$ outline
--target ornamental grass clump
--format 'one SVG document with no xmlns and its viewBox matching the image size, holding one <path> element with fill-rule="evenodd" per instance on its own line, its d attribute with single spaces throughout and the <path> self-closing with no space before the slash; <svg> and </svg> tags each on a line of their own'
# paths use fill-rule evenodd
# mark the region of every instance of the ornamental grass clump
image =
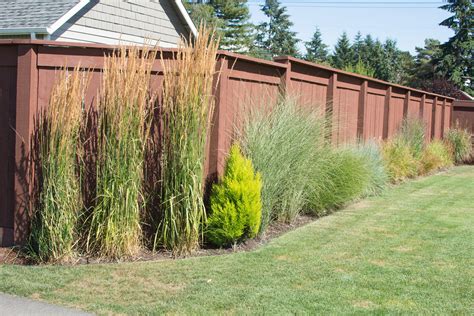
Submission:
<svg viewBox="0 0 474 316">
<path fill-rule="evenodd" d="M 36 181 L 38 196 L 33 211 L 33 217 L 28 249 L 33 258 L 40 262 L 56 262 L 65 261 L 73 256 L 77 239 L 76 225 L 82 206 L 81 199 L 80 180 L 77 163 L 77 154 L 79 146 L 79 135 L 81 124 L 84 89 L 87 83 L 87 77 L 77 68 L 72 72 L 62 70 L 57 81 L 52 90 L 48 106 L 39 116 L 36 137 L 37 158 L 34 162 Z"/>
<path fill-rule="evenodd" d="M 425 124 L 423 120 L 419 118 L 405 118 L 402 123 L 397 133 L 396 137 L 400 138 L 402 142 L 409 146 L 411 152 L 416 159 L 420 159 L 425 145 Z"/>
<path fill-rule="evenodd" d="M 180 255 L 190 253 L 198 247 L 201 234 L 201 226 L 204 222 L 206 217 L 203 199 L 203 187 L 205 152 L 206 141 L 213 111 L 214 102 L 212 92 L 216 61 L 216 55 L 219 43 L 214 37 L 214 33 L 201 26 L 199 36 L 195 39 L 182 42 L 172 60 L 162 60 L 164 79 L 163 88 L 162 109 L 163 127 L 161 164 L 161 206 L 162 218 L 157 229 L 155 241 L 155 247 L 162 246 L 173 251 L 174 255 Z"/>
<path fill-rule="evenodd" d="M 145 148 L 150 118 L 150 110 L 153 99 L 149 92 L 151 69 L 156 56 L 156 51 L 145 46 L 130 48 L 122 47 L 105 58 L 100 98 L 98 105 L 97 160 L 96 199 L 89 223 L 89 230 L 87 238 L 87 249 L 97 255 L 112 258 L 119 258 L 136 254 L 141 244 L 141 237 L 140 214 L 144 204 L 143 191 L 143 176 Z"/>
<path fill-rule="evenodd" d="M 367 189 L 369 185 L 371 171 L 364 156 L 350 148 L 335 148 L 331 153 L 330 159 L 326 160 L 325 165 L 324 174 L 321 173 L 312 175 L 314 180 L 313 183 L 319 183 L 318 187 L 310 187 L 310 195 L 308 199 L 308 213 L 313 215 L 320 216 L 324 215 L 333 210 L 339 208 L 348 202 L 361 196 Z"/>
<path fill-rule="evenodd" d="M 449 145 L 444 142 L 440 140 L 434 140 L 425 147 L 423 152 L 421 160 L 422 168 L 422 173 L 424 174 L 444 168 L 452 166 L 454 162 L 454 158 Z"/>
<path fill-rule="evenodd" d="M 451 149 L 456 163 L 462 163 L 470 159 L 472 149 L 471 134 L 467 130 L 459 128 L 451 128 L 444 134 L 444 139 Z"/>
<path fill-rule="evenodd" d="M 294 100 L 287 98 L 282 98 L 270 112 L 262 106 L 250 112 L 245 121 L 240 136 L 240 141 L 244 154 L 250 158 L 256 170 L 262 174 L 263 187 L 262 192 L 262 201 L 263 205 L 261 230 L 262 234 L 272 220 L 291 222 L 304 211 L 307 201 L 308 187 L 312 181 L 311 177 L 324 167 L 324 163 L 329 152 L 325 143 L 327 130 L 325 117 L 323 111 L 302 109 Z"/>
<path fill-rule="evenodd" d="M 396 183 L 418 175 L 420 164 L 419 160 L 414 155 L 410 146 L 403 138 L 396 137 L 387 141 L 382 146 L 382 152 L 389 177 L 392 182 Z"/>
<path fill-rule="evenodd" d="M 368 178 L 367 185 L 362 195 L 367 196 L 377 195 L 385 189 L 389 181 L 389 178 L 385 164 L 382 153 L 381 145 L 373 141 L 362 144 L 359 144 L 351 149 L 354 153 L 356 155 L 361 157 L 367 171 Z"/>
<path fill-rule="evenodd" d="M 391 181 L 396 183 L 404 180 L 407 178 L 415 177 L 423 171 L 421 161 L 425 146 L 425 126 L 423 121 L 418 118 L 406 118 L 403 121 L 399 129 L 394 137 L 383 144 L 382 149 L 383 156 L 388 173 Z"/>
<path fill-rule="evenodd" d="M 261 222 L 261 214 L 262 208 L 261 195 L 262 183 L 260 173 L 255 173 L 251 161 L 243 156 L 239 145 L 235 144 L 231 147 L 226 164 L 224 175 L 219 184 L 213 185 L 210 201 L 211 213 L 207 221 L 206 238 L 213 244 L 219 246 L 227 246 L 235 244 L 248 238 L 253 238 L 257 236 Z"/>
</svg>

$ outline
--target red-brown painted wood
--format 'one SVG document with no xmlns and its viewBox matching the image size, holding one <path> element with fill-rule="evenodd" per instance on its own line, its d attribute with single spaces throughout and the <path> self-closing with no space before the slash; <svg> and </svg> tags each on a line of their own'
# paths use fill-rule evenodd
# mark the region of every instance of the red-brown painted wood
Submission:
<svg viewBox="0 0 474 316">
<path fill-rule="evenodd" d="M 331 123 L 331 138 L 334 144 L 353 142 L 360 138 L 368 140 L 373 139 L 389 138 L 395 133 L 405 116 L 422 116 L 427 125 L 427 137 L 441 137 L 444 130 L 448 128 L 453 120 L 461 118 L 451 105 L 454 99 L 327 67 L 291 57 L 279 57 L 269 61 L 219 50 L 217 58 L 217 72 L 214 91 L 216 103 L 207 148 L 206 173 L 213 179 L 222 173 L 227 152 L 235 135 L 235 130 L 240 128 L 245 117 L 254 109 L 259 107 L 271 110 L 282 93 L 295 97 L 302 107 L 322 109 Z M 27 164 L 33 121 L 37 111 L 47 106 L 51 89 L 60 68 L 65 66 L 70 68 L 81 65 L 84 69 L 94 69 L 85 97 L 86 107 L 94 107 L 97 100 L 97 92 L 100 87 L 104 55 L 109 54 L 118 47 L 98 44 L 68 43 L 34 40 L 0 40 L 0 104 L 2 113 L 9 113 L 0 117 L 0 160 L 8 162 L 0 167 L 0 225 L 3 241 L 13 238 L 13 229 L 17 245 L 24 242 L 28 225 L 27 202 L 30 189 L 27 174 L 29 168 Z M 158 58 L 153 67 L 152 88 L 159 96 L 163 79 L 161 62 Z M 166 60 L 172 60 L 176 50 L 163 48 L 159 53 Z"/>
</svg>

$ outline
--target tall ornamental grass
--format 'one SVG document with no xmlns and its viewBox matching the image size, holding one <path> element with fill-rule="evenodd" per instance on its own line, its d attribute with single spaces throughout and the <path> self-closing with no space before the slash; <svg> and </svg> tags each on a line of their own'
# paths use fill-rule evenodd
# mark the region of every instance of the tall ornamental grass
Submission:
<svg viewBox="0 0 474 316">
<path fill-rule="evenodd" d="M 276 220 L 290 222 L 303 211 L 307 202 L 308 187 L 312 181 L 311 177 L 321 169 L 324 169 L 324 163 L 329 153 L 325 142 L 326 124 L 324 113 L 301 109 L 294 100 L 287 98 L 282 98 L 269 113 L 268 109 L 260 108 L 249 113 L 245 120 L 240 136 L 240 142 L 245 155 L 251 159 L 256 170 L 261 173 L 263 182 L 262 195 L 263 202 L 261 232 L 264 232 L 271 221 Z"/>
<path fill-rule="evenodd" d="M 450 146 L 456 163 L 462 163 L 468 160 L 471 156 L 472 151 L 472 147 L 471 134 L 467 130 L 459 128 L 451 128 L 445 133 L 444 138 L 447 144 Z"/>
<path fill-rule="evenodd" d="M 83 96 L 86 83 L 84 74 L 77 68 L 72 72 L 62 70 L 57 81 L 52 90 L 48 107 L 39 117 L 37 133 L 37 160 L 35 164 L 38 188 L 39 193 L 34 210 L 29 245 L 29 250 L 34 259 L 40 262 L 58 262 L 68 260 L 74 253 L 77 236 L 75 228 L 82 206 L 80 184 L 77 165 L 77 153 L 79 146 L 79 136 L 82 114 Z"/>
<path fill-rule="evenodd" d="M 144 204 L 143 191 L 143 177 L 145 146 L 148 132 L 150 105 L 152 101 L 149 91 L 151 69 L 156 56 L 156 51 L 145 47 L 140 49 L 136 47 L 132 48 L 122 47 L 105 58 L 100 100 L 98 106 L 98 133 L 96 195 L 96 202 L 91 216 L 87 244 L 88 250 L 100 256 L 115 258 L 134 255 L 139 250 L 141 243 L 140 213 Z"/>
<path fill-rule="evenodd" d="M 408 178 L 414 177 L 421 173 L 423 167 L 421 162 L 425 147 L 425 124 L 420 118 L 406 118 L 403 121 L 399 129 L 392 139 L 387 140 L 382 147 L 383 156 L 389 176 L 391 181 L 396 183 L 404 180 Z"/>
<path fill-rule="evenodd" d="M 419 173 L 420 164 L 419 160 L 414 155 L 410 145 L 405 141 L 398 137 L 394 137 L 394 138 L 385 142 L 382 147 L 382 151 L 385 163 L 390 180 L 395 183 L 405 180 L 407 178 L 415 177 Z"/>
<path fill-rule="evenodd" d="M 425 124 L 423 120 L 419 118 L 405 118 L 402 123 L 395 137 L 399 138 L 403 142 L 409 147 L 411 152 L 416 159 L 420 159 L 421 155 L 422 155 L 425 143 Z"/>
<path fill-rule="evenodd" d="M 212 89 L 216 63 L 216 55 L 219 42 L 214 37 L 214 33 L 201 26 L 198 38 L 184 42 L 179 46 L 174 59 L 170 60 L 162 60 L 164 79 L 162 104 L 163 130 L 161 164 L 161 209 L 163 215 L 158 227 L 155 240 L 155 247 L 161 245 L 170 250 L 176 255 L 186 254 L 196 249 L 199 245 L 201 226 L 205 220 L 206 215 L 203 200 L 203 187 L 205 152 L 205 147 L 214 105 L 212 94 Z"/>
</svg>

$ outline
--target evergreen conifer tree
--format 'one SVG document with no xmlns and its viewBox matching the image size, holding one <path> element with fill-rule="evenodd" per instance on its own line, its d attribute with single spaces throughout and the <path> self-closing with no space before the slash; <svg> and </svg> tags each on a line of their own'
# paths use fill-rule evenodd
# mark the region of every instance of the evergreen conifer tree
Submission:
<svg viewBox="0 0 474 316">
<path fill-rule="evenodd" d="M 309 61 L 322 63 L 327 61 L 328 57 L 328 45 L 324 44 L 321 37 L 321 33 L 318 27 L 316 29 L 311 40 L 305 44 L 307 52 L 304 58 Z"/>
</svg>

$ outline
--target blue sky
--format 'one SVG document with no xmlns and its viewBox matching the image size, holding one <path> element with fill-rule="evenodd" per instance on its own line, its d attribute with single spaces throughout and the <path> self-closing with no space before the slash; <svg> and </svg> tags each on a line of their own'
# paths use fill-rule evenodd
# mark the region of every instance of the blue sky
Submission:
<svg viewBox="0 0 474 316">
<path fill-rule="evenodd" d="M 332 48 L 343 31 L 346 31 L 351 38 L 360 30 L 364 35 L 369 33 L 382 40 L 389 38 L 395 39 L 400 49 L 415 53 L 415 46 L 423 46 L 424 38 L 434 38 L 444 42 L 453 34 L 448 28 L 438 25 L 441 21 L 450 15 L 448 12 L 437 8 L 442 4 L 442 0 L 423 0 L 419 1 L 397 0 L 347 0 L 343 1 L 305 0 L 279 0 L 282 4 L 286 6 L 294 24 L 293 30 L 298 33 L 298 37 L 304 41 L 309 41 L 316 25 L 320 28 L 324 42 Z M 248 0 L 253 23 L 258 23 L 265 19 L 260 7 L 264 0 Z M 300 48 L 304 47 L 300 43 Z"/>
</svg>

